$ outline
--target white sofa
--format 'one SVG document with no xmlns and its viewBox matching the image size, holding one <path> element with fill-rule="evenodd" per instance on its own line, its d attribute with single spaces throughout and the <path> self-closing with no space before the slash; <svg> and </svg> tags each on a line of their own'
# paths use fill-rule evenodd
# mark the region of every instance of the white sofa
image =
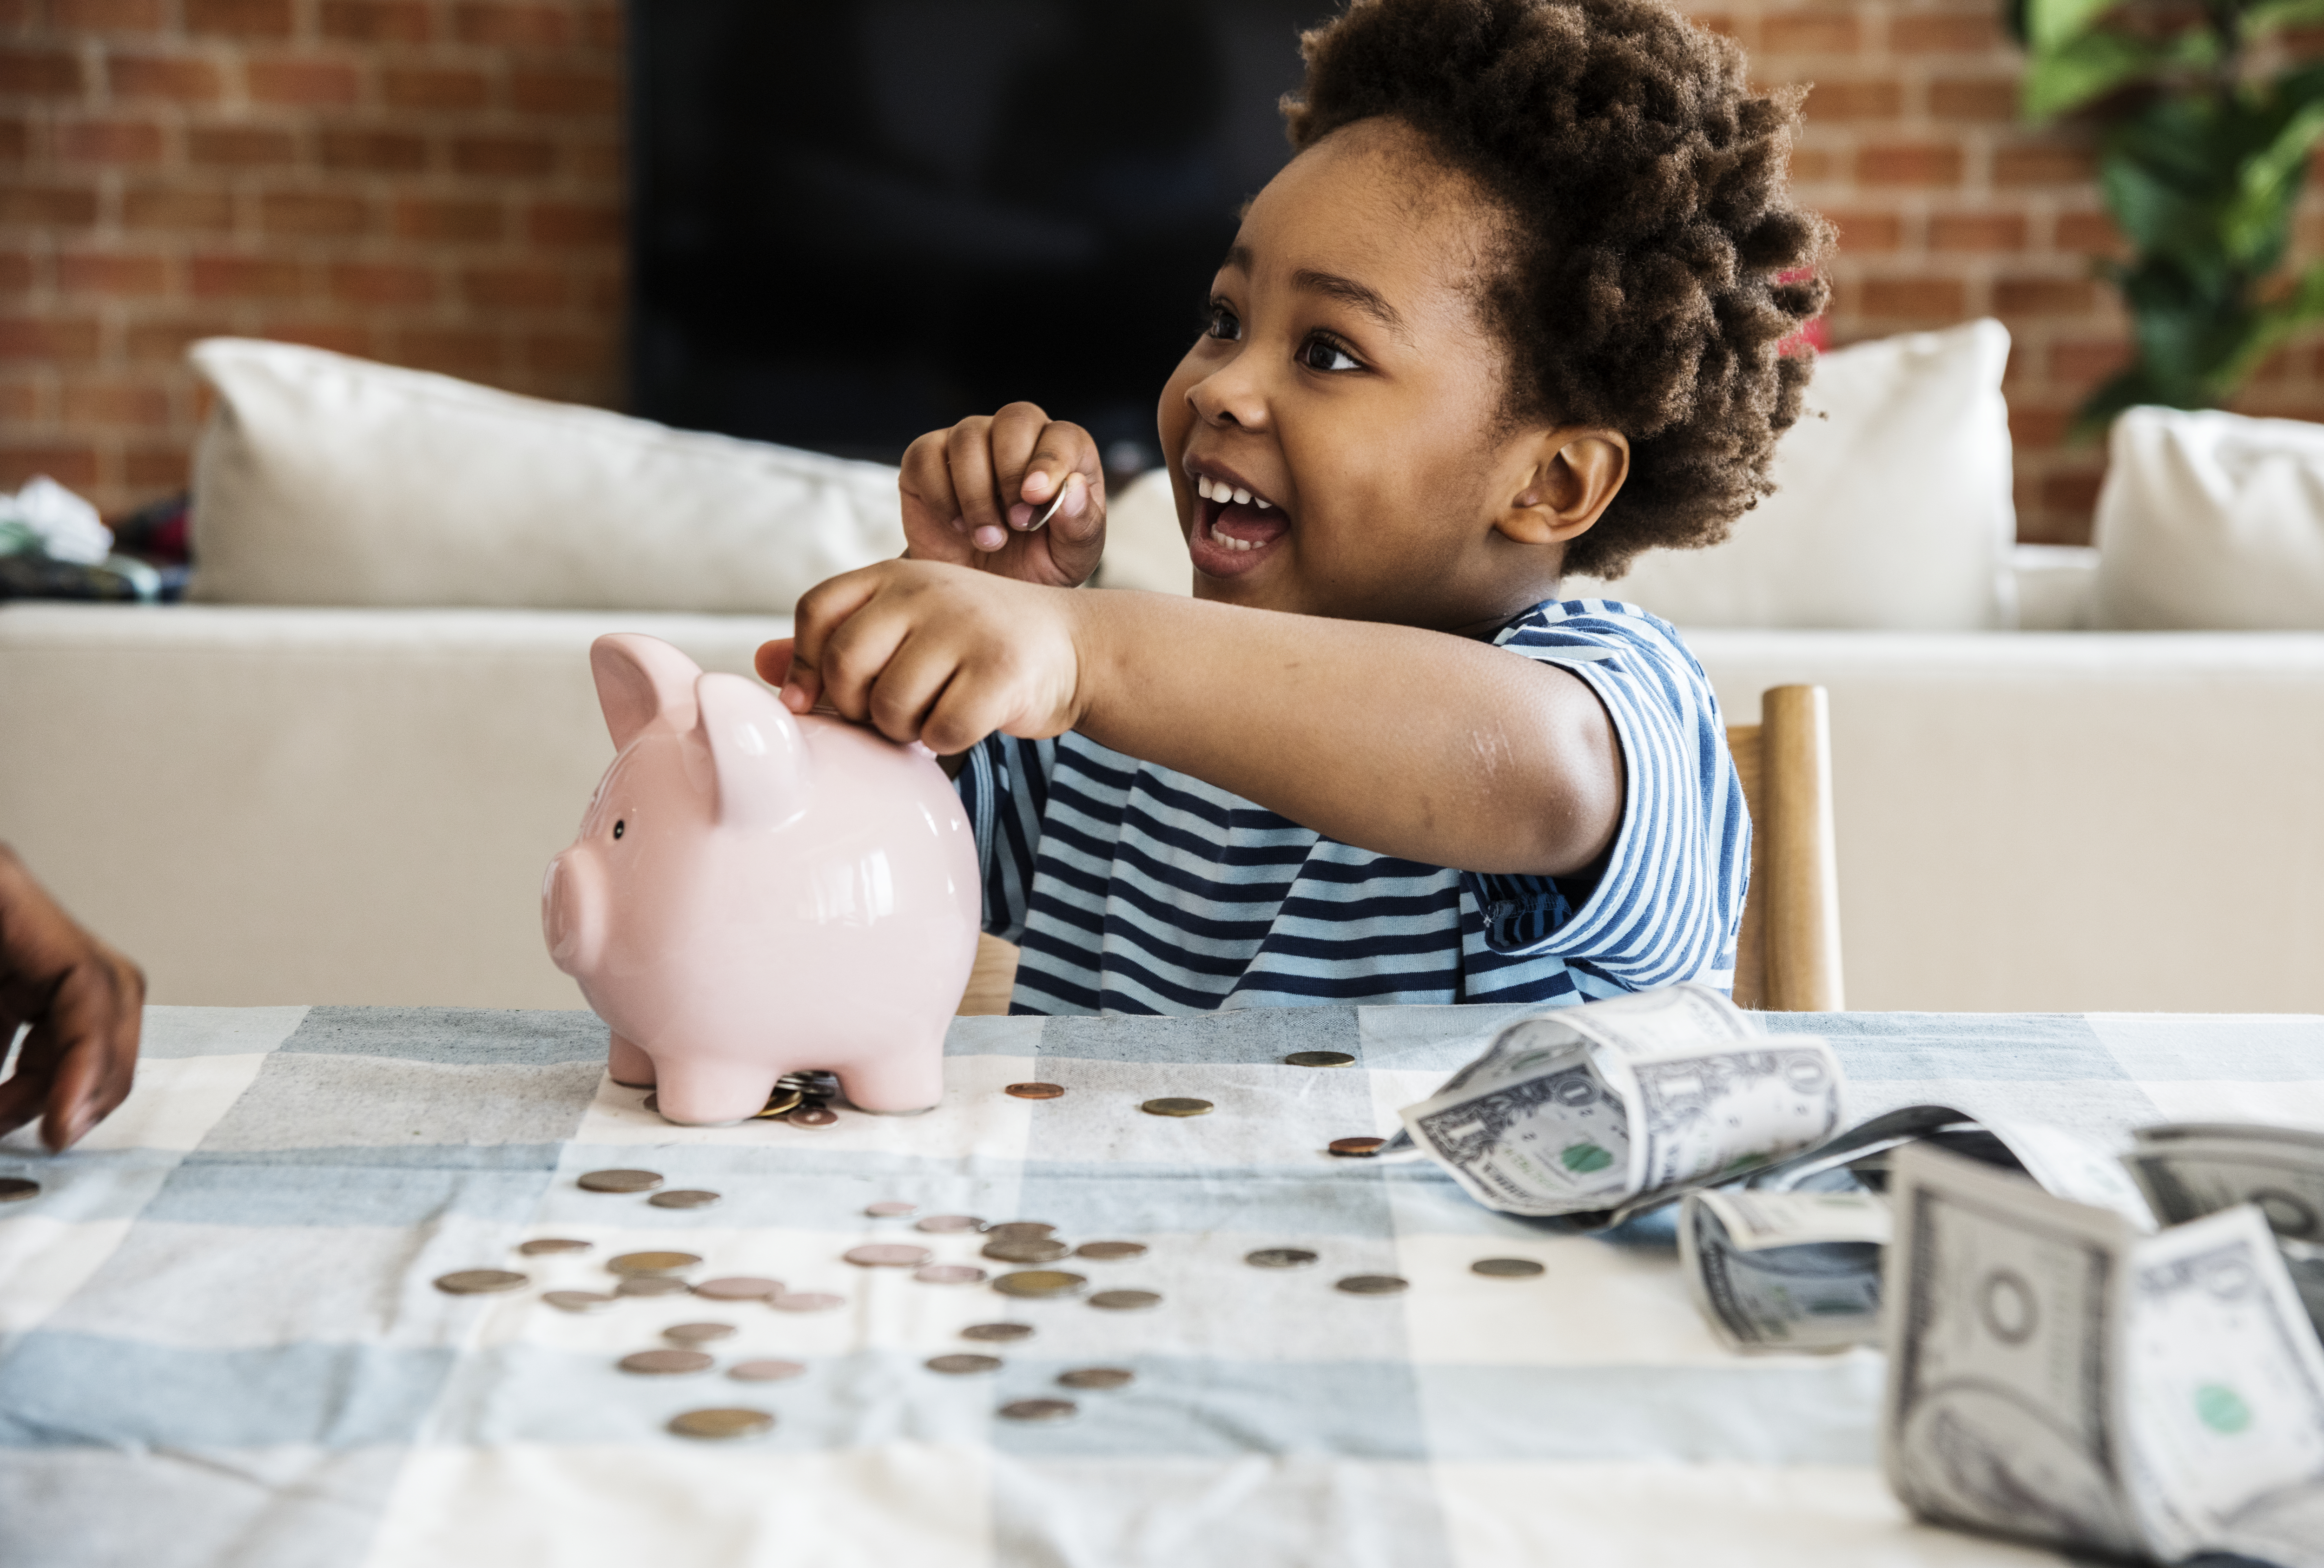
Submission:
<svg viewBox="0 0 2324 1568">
<path fill-rule="evenodd" d="M 604 520 L 687 480 L 686 452 L 772 493 L 771 529 L 805 508 L 821 520 L 798 576 L 887 551 L 878 472 L 576 416 L 595 434 L 569 464 L 493 426 L 496 395 L 420 378 L 452 424 L 429 437 L 438 461 L 287 472 L 234 384 L 202 456 L 197 535 L 234 567 L 237 600 L 324 593 L 282 520 L 286 495 L 378 543 L 388 528 L 424 558 L 461 558 L 466 576 L 437 582 L 400 557 L 401 593 L 437 605 L 208 603 L 167 607 L 26 604 L 0 606 L 0 828 L 76 911 L 146 964 L 157 1002 L 579 1005 L 542 950 L 536 910 L 540 869 L 567 839 L 611 751 L 586 672 L 587 642 L 614 628 L 666 636 L 708 668 L 745 671 L 757 642 L 787 631 L 783 616 L 531 607 L 545 578 L 663 607 L 680 601 L 671 523 L 643 563 Z M 1806 680 L 1831 689 L 1849 1002 L 1859 1009 L 2324 1011 L 2324 634 L 2311 632 L 1688 628 L 1732 722 L 1749 720 L 1766 687 Z M 557 468 L 578 520 L 527 522 L 522 552 L 462 539 L 500 526 L 450 500 L 422 516 L 410 494 L 466 469 L 456 447 L 471 422 L 507 461 Z M 2074 625 L 2097 614 L 2092 557 L 2019 552 L 1980 521 L 1994 605 L 1974 613 Z M 1117 501 L 1113 579 L 1170 569 L 1165 512 L 1152 485 Z M 703 512 L 722 586 L 779 605 L 796 586 L 774 577 L 736 588 L 731 502 Z M 408 374 L 273 349 L 249 355 L 263 369 L 392 383 Z M 299 558 L 270 579 L 264 552 L 236 553 L 231 532 L 245 522 Z M 333 405 L 334 439 L 392 449 L 358 408 Z M 1899 588 L 1895 616 L 1941 614 L 1925 581 Z M 1954 569 L 1942 592 L 1972 593 L 1977 573 Z"/>
</svg>

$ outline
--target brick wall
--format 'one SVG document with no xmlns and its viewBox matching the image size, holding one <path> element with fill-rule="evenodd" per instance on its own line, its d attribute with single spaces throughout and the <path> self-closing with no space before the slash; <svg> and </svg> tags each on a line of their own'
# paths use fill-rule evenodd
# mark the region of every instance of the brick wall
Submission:
<svg viewBox="0 0 2324 1568">
<path fill-rule="evenodd" d="M 0 484 L 44 469 L 114 510 L 180 484 L 200 408 L 179 354 L 190 338 L 226 331 L 293 338 L 557 397 L 618 401 L 621 291 L 620 16 L 608 0 L 0 0 Z M 1831 0 L 1758 5 L 1696 0 L 1698 16 L 1744 42 L 1763 83 L 1814 82 L 1794 174 L 1802 195 L 1841 226 L 1830 332 L 1837 344 L 1992 313 L 2015 335 L 2007 389 L 2017 445 L 2021 537 L 2067 542 L 2086 537 L 2100 455 L 2063 445 L 2070 410 L 2121 358 L 2120 313 L 2089 267 L 2116 244 L 2092 186 L 2087 134 L 2026 130 L 2014 123 L 2018 53 L 1997 26 L 1997 0 Z M 2250 411 L 2324 418 L 2324 366 L 2311 344 L 2272 361 L 2241 406 Z"/>
</svg>

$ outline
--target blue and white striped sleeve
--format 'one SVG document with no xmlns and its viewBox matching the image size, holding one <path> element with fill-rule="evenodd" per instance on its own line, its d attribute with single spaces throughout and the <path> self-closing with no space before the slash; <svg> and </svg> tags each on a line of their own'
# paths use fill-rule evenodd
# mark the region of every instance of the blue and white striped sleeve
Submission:
<svg viewBox="0 0 2324 1568">
<path fill-rule="evenodd" d="M 1033 742 L 995 733 L 971 750 L 954 784 L 973 826 L 982 887 L 982 927 L 987 933 L 1013 943 L 1022 940 L 1056 742 L 1053 740 Z"/>
<path fill-rule="evenodd" d="M 1707 678 L 1674 629 L 1636 607 L 1609 600 L 1545 603 L 1505 630 L 1496 641 L 1513 652 L 1564 669 L 1589 685 L 1605 706 L 1619 738 L 1626 784 L 1623 818 L 1603 873 L 1575 909 L 1555 878 L 1463 872 L 1484 923 L 1486 946 L 1497 955 L 1554 955 L 1638 990 L 1692 979 L 1731 988 L 1734 947 L 1749 870 L 1749 822 L 1726 742 L 1723 722 Z"/>
</svg>

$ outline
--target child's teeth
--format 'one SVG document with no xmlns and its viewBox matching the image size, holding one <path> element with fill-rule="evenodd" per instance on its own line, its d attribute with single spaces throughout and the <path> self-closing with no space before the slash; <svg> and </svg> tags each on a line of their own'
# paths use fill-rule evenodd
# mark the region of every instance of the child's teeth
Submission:
<svg viewBox="0 0 2324 1568">
<path fill-rule="evenodd" d="M 1263 498 L 1254 498 L 1254 503 L 1259 510 L 1267 510 L 1270 508 L 1271 503 Z"/>
<path fill-rule="evenodd" d="M 1241 488 L 1237 488 L 1232 493 L 1232 498 L 1235 503 L 1248 505 L 1251 499 L 1250 493 Z"/>
<path fill-rule="evenodd" d="M 1199 496 L 1206 501 L 1212 497 L 1212 487 L 1210 480 L 1206 476 L 1197 475 L 1197 488 Z"/>
</svg>

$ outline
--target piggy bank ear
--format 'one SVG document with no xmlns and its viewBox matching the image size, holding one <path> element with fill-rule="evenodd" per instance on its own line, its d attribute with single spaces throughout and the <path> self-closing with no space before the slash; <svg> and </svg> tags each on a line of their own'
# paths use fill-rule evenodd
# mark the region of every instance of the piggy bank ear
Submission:
<svg viewBox="0 0 2324 1568">
<path fill-rule="evenodd" d="M 624 633 L 602 636 L 591 645 L 591 665 L 603 713 L 617 752 L 625 748 L 638 733 L 659 721 L 661 726 L 680 733 L 693 729 L 696 721 L 695 683 L 703 671 L 678 649 L 659 640 L 641 634 Z"/>
<path fill-rule="evenodd" d="M 715 820 L 723 826 L 778 828 L 805 811 L 812 784 L 811 761 L 800 725 L 772 691 L 737 675 L 713 673 L 701 676 L 694 687 L 701 736 L 715 781 Z"/>
</svg>

